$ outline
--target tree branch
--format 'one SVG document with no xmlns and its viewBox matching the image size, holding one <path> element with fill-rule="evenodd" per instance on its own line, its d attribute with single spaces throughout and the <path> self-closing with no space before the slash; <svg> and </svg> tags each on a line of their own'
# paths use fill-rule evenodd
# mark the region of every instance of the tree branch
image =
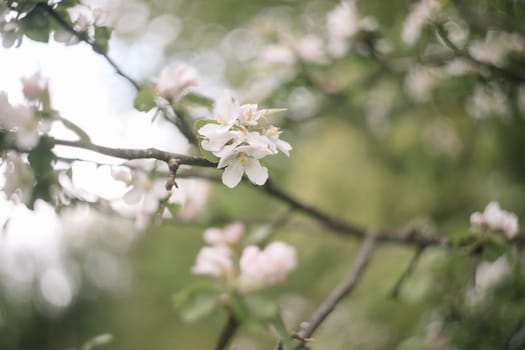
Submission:
<svg viewBox="0 0 525 350">
<path fill-rule="evenodd" d="M 399 295 L 402 286 L 406 279 L 411 275 L 420 259 L 423 253 L 427 246 L 418 246 L 415 253 L 412 257 L 406 269 L 401 275 L 396 283 L 390 292 L 390 296 L 395 299 L 397 299 Z"/>
<path fill-rule="evenodd" d="M 57 145 L 80 148 L 96 152 L 101 154 L 129 160 L 136 159 L 155 159 L 163 161 L 167 163 L 172 159 L 176 159 L 180 165 L 189 165 L 205 167 L 211 167 L 215 168 L 216 164 L 209 161 L 203 158 L 179 154 L 160 150 L 155 148 L 141 149 L 113 148 L 80 141 L 73 141 L 51 138 L 52 142 Z"/>
<path fill-rule="evenodd" d="M 53 6 L 46 3 L 38 3 L 36 6 L 40 7 L 54 19 L 61 26 L 67 31 L 76 37 L 80 41 L 85 43 L 92 47 L 95 52 L 100 55 L 115 69 L 116 73 L 132 84 L 135 90 L 139 91 L 141 87 L 139 83 L 123 71 L 120 66 L 85 33 L 79 32 L 76 30 L 68 23 L 54 10 Z M 192 144 L 197 145 L 198 140 L 190 123 L 187 119 L 184 111 L 175 109 L 171 104 L 158 108 L 164 113 L 165 118 L 174 124 L 188 140 Z M 176 121 L 172 120 L 166 116 L 174 115 L 179 119 Z"/>
<path fill-rule="evenodd" d="M 227 321 L 216 343 L 215 350 L 221 350 L 225 349 L 237 331 L 239 327 L 239 322 L 231 312 L 228 317 Z"/>
<path fill-rule="evenodd" d="M 375 247 L 376 237 L 375 233 L 368 233 L 357 256 L 352 264 L 349 272 L 339 285 L 335 288 L 325 301 L 317 308 L 305 325 L 297 334 L 297 338 L 299 338 L 300 344 L 294 349 L 298 350 L 304 348 L 308 340 L 336 307 L 344 298 L 350 294 L 360 280 L 372 256 Z"/>
<path fill-rule="evenodd" d="M 485 68 L 494 75 L 499 76 L 513 83 L 520 84 L 525 82 L 525 76 L 520 75 L 516 72 L 509 70 L 505 68 L 499 67 L 489 63 L 481 61 L 473 57 L 465 51 L 457 47 L 449 38 L 443 26 L 436 24 L 435 27 L 438 38 L 442 41 L 444 45 L 452 51 L 456 56 L 469 62 L 480 68 Z"/>
</svg>

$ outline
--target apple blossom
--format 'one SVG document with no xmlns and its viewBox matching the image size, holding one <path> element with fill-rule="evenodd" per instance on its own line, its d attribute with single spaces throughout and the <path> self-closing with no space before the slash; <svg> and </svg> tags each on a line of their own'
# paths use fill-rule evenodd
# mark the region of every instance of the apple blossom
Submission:
<svg viewBox="0 0 525 350">
<path fill-rule="evenodd" d="M 260 164 L 260 160 L 266 156 L 276 154 L 280 151 L 289 156 L 289 152 L 292 148 L 288 143 L 279 139 L 280 130 L 273 126 L 264 126 L 261 122 L 265 120 L 267 115 L 282 110 L 276 109 L 264 109 L 258 110 L 257 104 L 246 104 L 241 106 L 233 96 L 225 94 L 217 101 L 214 113 L 215 120 L 199 128 L 198 133 L 202 137 L 201 144 L 203 149 L 212 152 L 213 156 L 219 157 L 218 168 L 225 168 L 222 178 L 224 184 L 231 188 L 235 187 L 241 180 L 245 172 L 250 181 L 258 185 L 263 185 L 268 177 L 268 169 Z"/>
<path fill-rule="evenodd" d="M 228 225 L 221 229 L 219 228 L 208 228 L 204 233 L 204 241 L 211 245 L 234 245 L 238 243 L 241 239 L 243 235 L 244 229 L 244 225 L 239 222 L 235 222 Z"/>
<path fill-rule="evenodd" d="M 158 94 L 166 98 L 174 100 L 180 97 L 183 92 L 188 88 L 199 84 L 199 76 L 196 69 L 186 64 L 181 64 L 175 68 L 171 67 L 166 68 L 161 71 L 159 76 L 155 82 L 155 88 Z"/>
<path fill-rule="evenodd" d="M 36 100 L 40 99 L 47 89 L 47 83 L 38 71 L 31 76 L 27 78 L 23 78 L 21 79 L 23 87 L 23 93 L 26 99 L 31 100 Z"/>
<path fill-rule="evenodd" d="M 36 118 L 32 109 L 26 106 L 21 105 L 13 106 L 9 103 L 6 93 L 0 91 L 0 124 L 6 128 L 15 131 L 16 142 L 17 146 L 26 149 L 33 148 L 38 142 L 41 132 L 47 132 L 49 129 L 49 123 L 41 122 Z"/>
<path fill-rule="evenodd" d="M 287 277 L 288 273 L 294 269 L 297 265 L 297 258 L 295 248 L 281 241 L 276 241 L 271 243 L 263 250 L 256 246 L 249 246 L 244 249 L 241 256 L 239 265 L 240 267 L 239 288 L 243 291 L 247 292 L 283 281 Z"/>
<path fill-rule="evenodd" d="M 196 258 L 194 266 L 192 268 L 193 274 L 210 275 L 217 278 L 224 278 L 228 279 L 233 276 L 234 270 L 231 251 L 227 246 L 219 245 L 220 246 L 205 247 L 201 248 Z"/>
<path fill-rule="evenodd" d="M 509 239 L 513 238 L 519 233 L 518 219 L 515 214 L 501 209 L 499 202 L 491 201 L 482 213 L 478 212 L 473 213 L 470 218 L 471 225 L 476 228 L 485 227 L 497 231 L 501 231 Z"/>
<path fill-rule="evenodd" d="M 170 194 L 166 191 L 164 181 L 151 179 L 147 173 L 141 170 L 136 170 L 129 176 L 126 171 L 120 168 L 114 168 L 112 171 L 112 175 L 115 180 L 125 182 L 130 188 L 123 197 L 123 200 L 125 204 L 136 207 L 136 211 L 134 214 L 136 221 L 136 226 L 139 228 L 145 228 L 149 222 L 152 215 L 156 213 L 159 208 L 159 201 L 167 198 Z"/>
</svg>

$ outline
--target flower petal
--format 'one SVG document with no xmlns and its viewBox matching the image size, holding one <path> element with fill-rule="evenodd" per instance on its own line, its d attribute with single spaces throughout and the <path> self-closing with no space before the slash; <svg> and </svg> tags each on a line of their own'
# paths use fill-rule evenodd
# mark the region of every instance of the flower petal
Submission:
<svg viewBox="0 0 525 350">
<path fill-rule="evenodd" d="M 234 161 L 227 167 L 223 173 L 222 178 L 223 183 L 230 188 L 234 188 L 241 181 L 243 173 L 244 173 L 244 168 L 242 164 L 239 160 L 235 160 L 237 161 Z"/>
<path fill-rule="evenodd" d="M 264 185 L 268 178 L 268 168 L 261 166 L 259 161 L 254 159 L 250 159 L 245 166 L 245 170 L 248 177 L 252 183 L 259 185 Z"/>
</svg>

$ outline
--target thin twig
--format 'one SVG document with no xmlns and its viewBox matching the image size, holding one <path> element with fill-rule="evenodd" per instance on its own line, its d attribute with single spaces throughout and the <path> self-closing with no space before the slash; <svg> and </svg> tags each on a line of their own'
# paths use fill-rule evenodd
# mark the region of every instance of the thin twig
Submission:
<svg viewBox="0 0 525 350">
<path fill-rule="evenodd" d="M 326 319 L 329 315 L 344 298 L 350 294 L 360 280 L 372 256 L 376 241 L 376 235 L 372 233 L 367 235 L 359 251 L 357 256 L 352 264 L 349 272 L 339 285 L 335 288 L 325 301 L 318 307 L 302 329 L 298 332 L 297 336 L 300 340 L 300 344 L 294 349 L 303 349 L 307 341 L 314 333 L 318 328 Z"/>
<path fill-rule="evenodd" d="M 272 196 L 279 199 L 298 211 L 302 212 L 322 223 L 325 226 L 341 234 L 353 236 L 357 238 L 364 238 L 367 234 L 369 230 L 360 226 L 346 222 L 330 215 L 296 199 L 278 188 L 269 180 L 261 189 Z M 377 239 L 381 241 L 385 241 L 397 243 L 410 243 L 422 245 L 448 245 L 449 243 L 445 236 L 440 234 L 426 235 L 421 234 L 416 228 L 409 230 L 377 230 Z"/>
<path fill-rule="evenodd" d="M 103 56 L 106 61 L 115 69 L 116 73 L 124 78 L 134 86 L 136 90 L 140 90 L 140 85 L 132 78 L 123 71 L 100 47 L 85 34 L 77 31 L 68 23 L 54 10 L 53 6 L 46 3 L 39 3 L 35 5 L 41 8 L 45 11 L 55 20 L 67 31 L 73 35 L 79 40 L 87 44 L 92 47 L 94 51 Z"/>
<path fill-rule="evenodd" d="M 395 299 L 399 298 L 399 294 L 402 286 L 407 279 L 413 272 L 422 255 L 426 248 L 426 246 L 418 246 L 415 253 L 412 257 L 407 267 L 401 275 L 394 286 L 390 292 L 390 296 Z"/>
<path fill-rule="evenodd" d="M 141 87 L 140 84 L 129 75 L 125 73 L 119 65 L 105 52 L 100 48 L 98 44 L 94 41 L 85 33 L 77 31 L 58 14 L 53 7 L 53 6 L 46 3 L 39 3 L 35 5 L 41 8 L 45 11 L 63 27 L 67 31 L 73 35 L 79 40 L 91 46 L 94 51 L 101 56 L 115 69 L 116 73 L 132 84 L 135 90 L 139 91 Z M 187 119 L 184 111 L 180 110 L 175 110 L 171 104 L 170 104 L 158 109 L 162 111 L 166 119 L 174 124 L 192 145 L 197 145 L 198 141 L 197 137 L 191 125 L 191 121 Z M 168 115 L 175 115 L 178 119 L 176 120 L 168 119 Z"/>
<path fill-rule="evenodd" d="M 141 149 L 113 148 L 90 143 L 86 143 L 82 141 L 73 141 L 51 138 L 55 145 L 66 146 L 80 148 L 96 152 L 101 154 L 129 160 L 136 159 L 155 159 L 163 161 L 167 163 L 172 159 L 176 159 L 180 165 L 189 165 L 215 168 L 216 164 L 209 161 L 203 158 L 199 157 L 184 155 L 161 150 L 155 148 Z"/>
<path fill-rule="evenodd" d="M 237 331 L 239 327 L 239 322 L 231 312 L 228 317 L 227 321 L 216 343 L 215 350 L 221 350 L 225 349 L 232 339 Z"/>
</svg>

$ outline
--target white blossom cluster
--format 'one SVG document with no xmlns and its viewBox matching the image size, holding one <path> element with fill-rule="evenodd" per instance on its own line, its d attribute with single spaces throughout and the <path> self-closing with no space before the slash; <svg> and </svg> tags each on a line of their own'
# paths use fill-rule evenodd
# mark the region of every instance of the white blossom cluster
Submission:
<svg viewBox="0 0 525 350">
<path fill-rule="evenodd" d="M 248 246 L 243 249 L 237 264 L 235 251 L 243 237 L 244 227 L 243 223 L 236 222 L 221 228 L 209 228 L 204 233 L 204 239 L 210 246 L 203 247 L 199 252 L 192 270 L 194 274 L 207 275 L 223 280 L 230 286 L 244 293 L 252 292 L 261 288 L 272 285 L 285 280 L 290 272 L 297 266 L 297 257 L 295 248 L 281 241 L 274 241 L 263 249 L 253 245 Z"/>
<path fill-rule="evenodd" d="M 33 109 L 24 105 L 11 105 L 5 92 L 0 91 L 0 128 L 6 129 L 15 132 L 16 142 L 17 146 L 23 149 L 30 149 L 37 145 L 41 133 L 49 131 L 49 123 L 40 120 L 36 117 Z"/>
<path fill-rule="evenodd" d="M 153 217 L 157 213 L 163 217 L 170 217 L 171 214 L 161 208 L 161 202 L 165 200 L 168 205 L 172 205 L 176 204 L 181 206 L 178 215 L 185 220 L 192 220 L 197 218 L 202 212 L 207 203 L 209 184 L 200 180 L 184 179 L 178 180 L 179 188 L 171 193 L 165 189 L 165 179 L 156 179 L 152 178 L 151 174 L 154 167 L 153 163 L 140 160 L 136 160 L 126 162 L 126 166 L 116 166 L 112 167 L 111 172 L 113 179 L 124 183 L 127 187 L 126 191 L 122 198 L 122 203 L 113 202 L 114 208 L 125 215 L 127 214 L 135 219 L 135 226 L 139 229 L 145 229 L 151 222 Z M 133 171 L 128 167 L 134 167 Z"/>
<path fill-rule="evenodd" d="M 492 201 L 486 206 L 483 212 L 476 212 L 471 215 L 470 220 L 472 226 L 477 229 L 484 228 L 495 231 L 500 231 L 509 239 L 515 238 L 519 231 L 518 219 L 515 213 L 502 210 L 498 202 Z"/>
<path fill-rule="evenodd" d="M 5 1 L 1 1 L 0 4 L 0 34 L 2 38 L 2 44 L 4 48 L 8 48 L 16 44 L 18 47 L 22 40 L 23 33 L 18 24 L 10 9 Z"/>
<path fill-rule="evenodd" d="M 210 152 L 219 159 L 218 168 L 225 168 L 221 179 L 225 185 L 231 188 L 235 187 L 241 180 L 245 172 L 251 182 L 258 185 L 263 185 L 268 178 L 268 169 L 260 164 L 260 160 L 267 156 L 276 154 L 280 151 L 288 156 L 292 147 L 286 142 L 279 138 L 281 132 L 277 127 L 270 125 L 266 127 L 263 123 L 267 115 L 280 110 L 264 109 L 258 110 L 257 104 L 246 104 L 241 106 L 237 100 L 226 93 L 216 103 L 214 114 L 215 120 L 199 128 L 198 133 L 202 138 L 201 147 L 205 150 Z"/>
</svg>

